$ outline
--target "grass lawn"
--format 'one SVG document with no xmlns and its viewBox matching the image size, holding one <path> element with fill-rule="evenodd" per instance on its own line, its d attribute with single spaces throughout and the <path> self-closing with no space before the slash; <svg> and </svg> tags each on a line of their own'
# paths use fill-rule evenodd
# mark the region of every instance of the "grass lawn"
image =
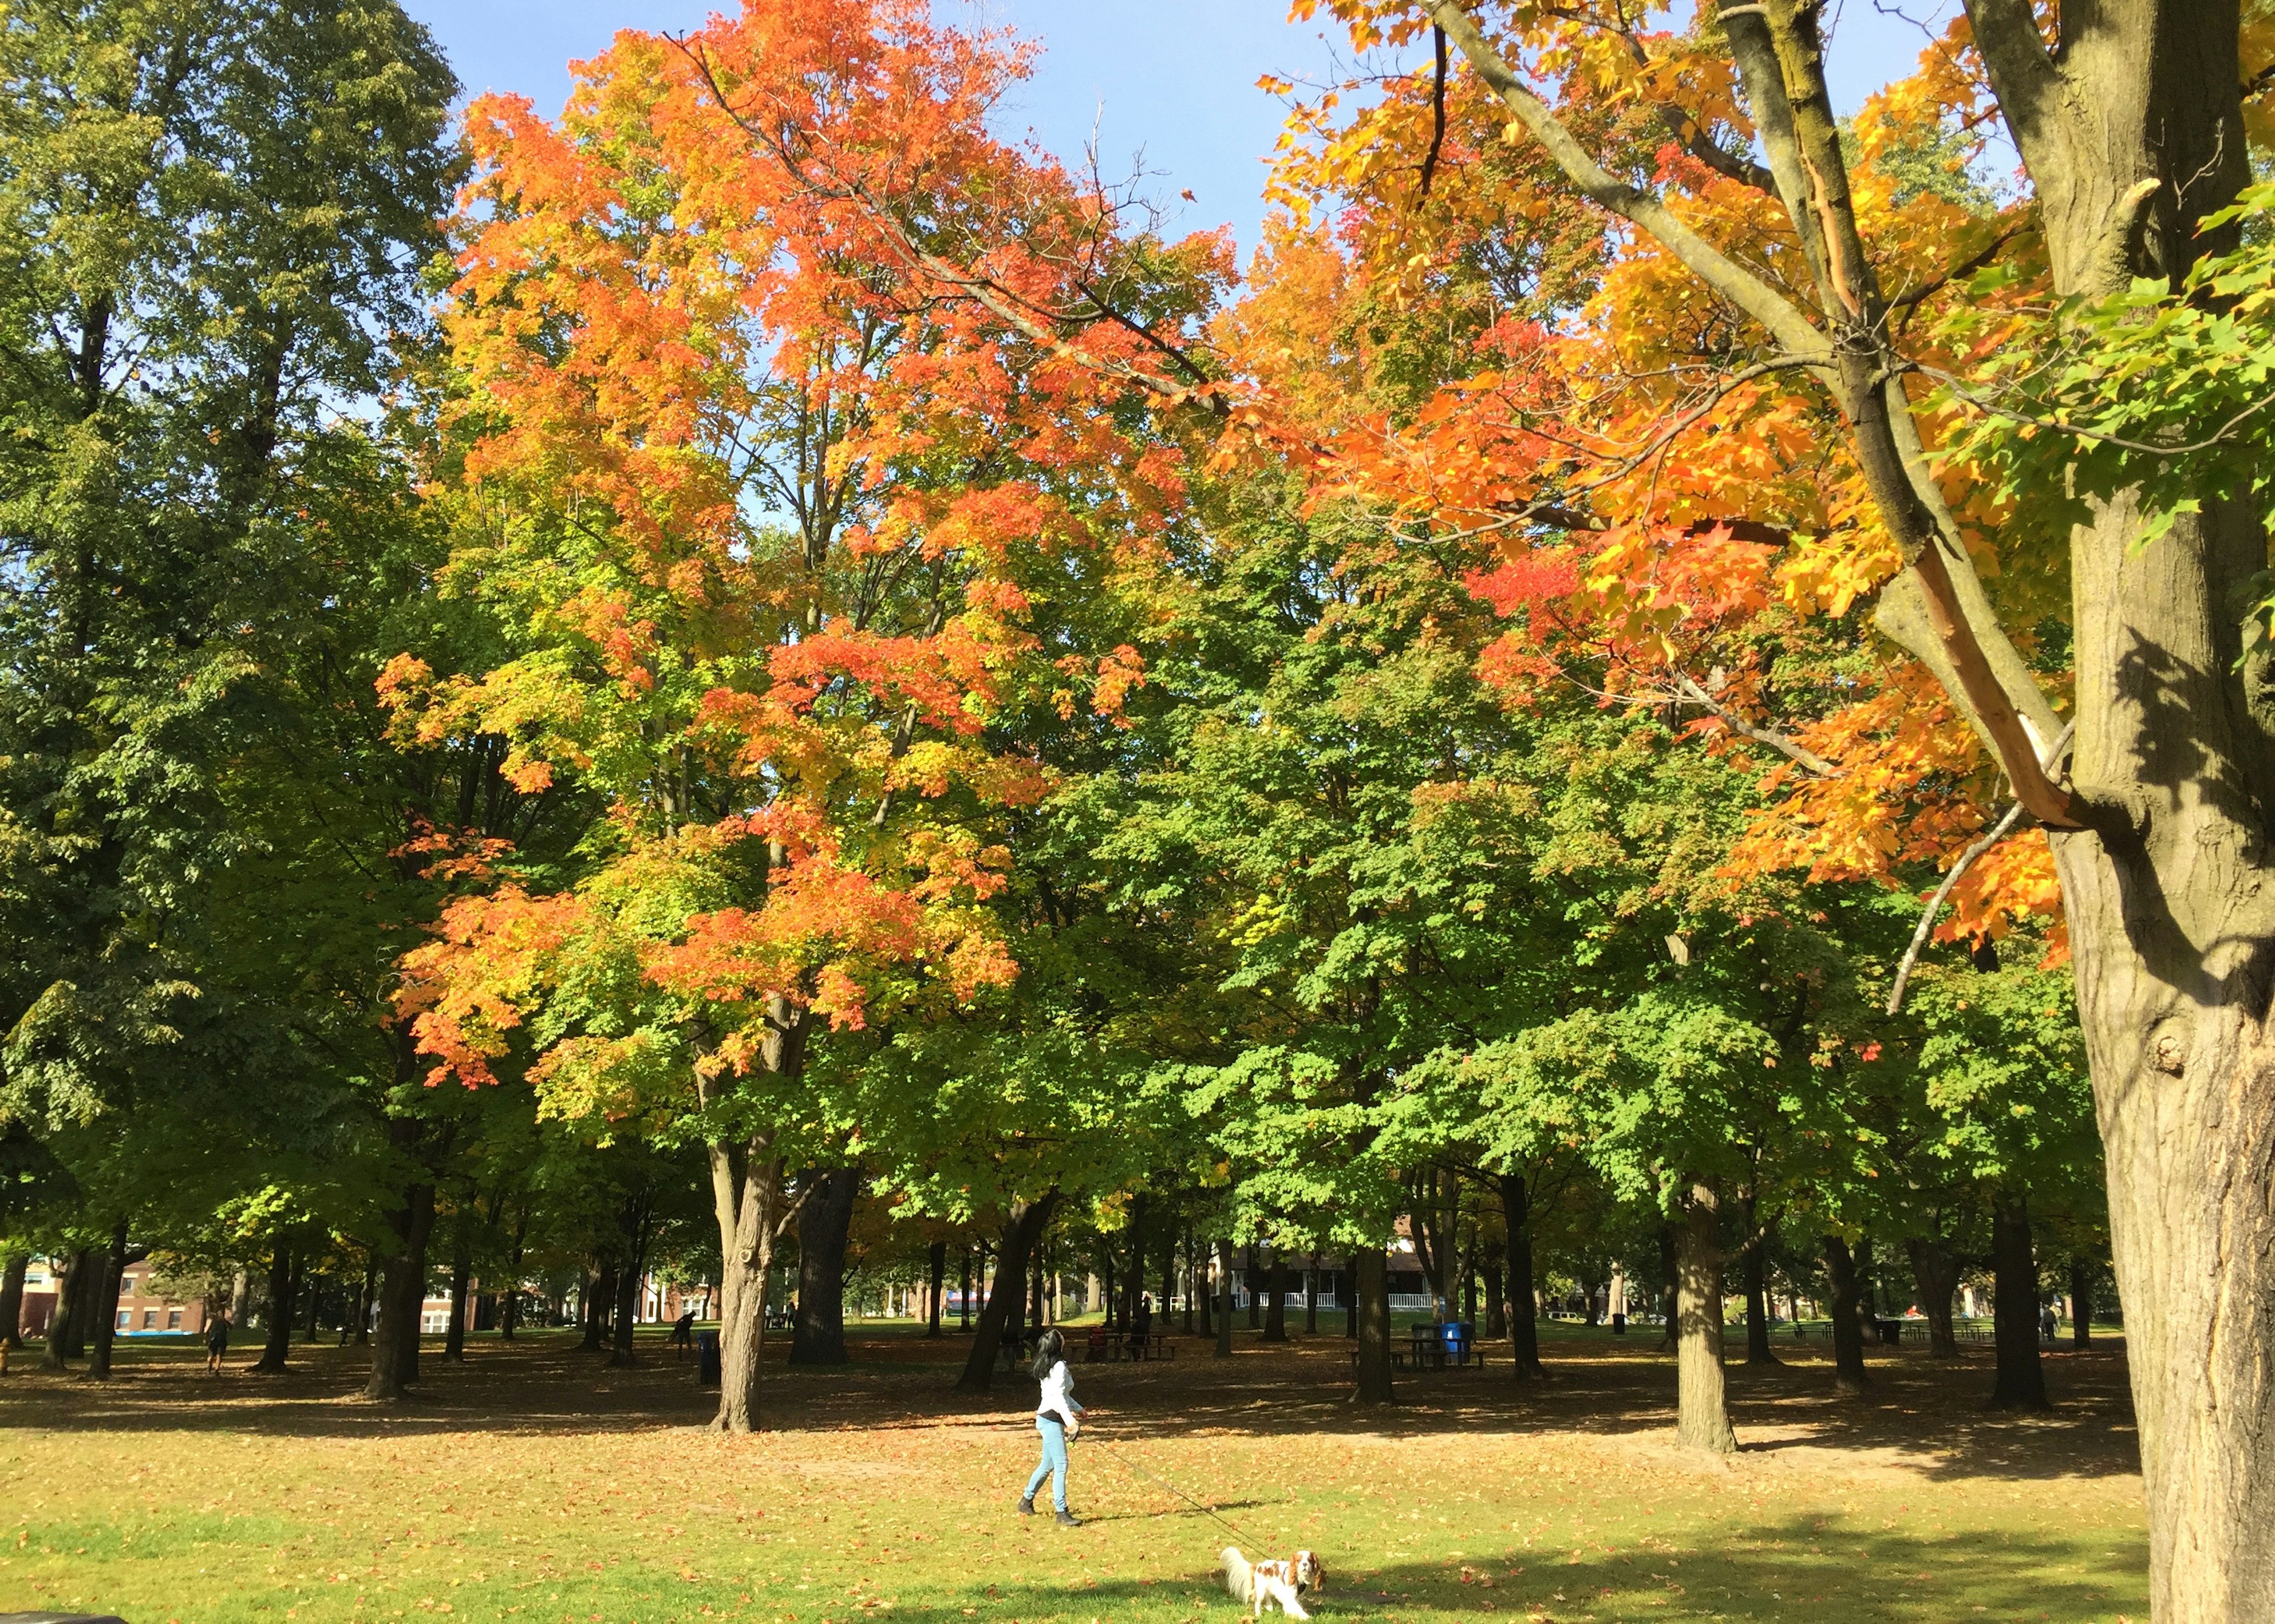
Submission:
<svg viewBox="0 0 2275 1624">
<path fill-rule="evenodd" d="M 17 1366 L 0 1384 L 0 1609 L 116 1611 L 132 1624 L 465 1617 L 606 1624 L 727 1618 L 762 1624 L 851 1624 L 874 1614 L 1067 1624 L 1236 1617 L 1212 1575 L 1220 1547 L 1319 1552 L 1330 1581 L 1319 1615 L 1348 1620 L 2144 1620 L 2145 1545 L 2121 1356 L 2112 1348 L 2047 1355 L 2057 1412 L 2031 1419 L 1984 1414 L 1988 1353 L 1946 1365 L 1916 1350 L 1875 1350 L 1872 1397 L 1835 1402 L 1821 1342 L 1780 1370 L 1733 1369 L 1734 1410 L 1744 1451 L 1727 1467 L 1690 1459 L 1671 1443 L 1673 1367 L 1644 1337 L 1544 1327 L 1555 1382 L 1521 1388 L 1502 1363 L 1484 1371 L 1402 1374 L 1394 1411 L 1362 1413 L 1345 1402 L 1346 1343 L 1330 1334 L 1267 1350 L 1243 1329 L 1229 1362 L 1191 1338 L 1165 1363 L 1077 1366 L 1095 1425 L 1073 1448 L 1076 1531 L 1011 1514 L 1037 1450 L 1024 1375 L 978 1401 L 949 1391 L 964 1343 L 858 1326 L 852 1366 L 775 1375 L 771 1433 L 729 1439 L 699 1430 L 711 1404 L 655 1339 L 635 1370 L 611 1371 L 558 1333 L 475 1341 L 464 1365 L 445 1365 L 430 1339 L 420 1397 L 400 1407 L 366 1404 L 355 1350 L 311 1348 L 288 1377 L 205 1376 L 194 1348 L 131 1345 L 107 1386 Z M 1166 1491 L 1165 1481 L 1207 1504 L 1237 1535 Z"/>
</svg>

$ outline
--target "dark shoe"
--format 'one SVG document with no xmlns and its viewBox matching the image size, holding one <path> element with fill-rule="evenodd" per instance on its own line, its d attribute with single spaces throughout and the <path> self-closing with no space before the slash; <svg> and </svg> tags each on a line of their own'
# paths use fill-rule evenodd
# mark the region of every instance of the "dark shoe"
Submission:
<svg viewBox="0 0 2275 1624">
<path fill-rule="evenodd" d="M 1055 1519 L 1059 1526 L 1070 1528 L 1081 1526 L 1080 1521 L 1064 1510 L 1058 1510 Z"/>
<path fill-rule="evenodd" d="M 1034 1514 L 1035 1509 L 1032 1497 L 1022 1497 L 1018 1503 L 1019 1514 L 1031 1516 Z"/>
</svg>

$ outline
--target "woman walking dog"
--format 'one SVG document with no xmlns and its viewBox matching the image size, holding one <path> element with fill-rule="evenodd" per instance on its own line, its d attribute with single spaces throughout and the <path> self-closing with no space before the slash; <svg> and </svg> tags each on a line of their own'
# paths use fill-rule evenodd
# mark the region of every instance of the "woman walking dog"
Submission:
<svg viewBox="0 0 2275 1624">
<path fill-rule="evenodd" d="M 1064 1527 L 1080 1526 L 1067 1507 L 1068 1442 L 1078 1435 L 1084 1408 L 1073 1396 L 1071 1374 L 1063 1356 L 1063 1339 L 1056 1329 L 1048 1329 L 1039 1335 L 1031 1371 L 1042 1385 L 1035 1418 L 1041 1442 L 1041 1460 L 1027 1484 L 1017 1507 L 1022 1515 L 1034 1514 L 1034 1497 L 1047 1477 L 1052 1479 L 1057 1523 Z"/>
</svg>

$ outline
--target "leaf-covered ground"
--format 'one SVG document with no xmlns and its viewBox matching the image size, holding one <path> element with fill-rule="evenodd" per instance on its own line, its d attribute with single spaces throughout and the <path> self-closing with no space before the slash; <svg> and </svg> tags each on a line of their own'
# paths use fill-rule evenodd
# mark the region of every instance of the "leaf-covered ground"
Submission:
<svg viewBox="0 0 2275 1624">
<path fill-rule="evenodd" d="M 772 1433 L 728 1439 L 699 1430 L 709 1403 L 660 1346 L 634 1371 L 611 1371 L 556 1334 L 475 1345 L 463 1367 L 427 1353 L 421 1398 L 393 1408 L 351 1397 L 361 1363 L 352 1350 L 312 1349 L 294 1376 L 206 1378 L 194 1349 L 134 1348 L 109 1386 L 17 1367 L 0 1385 L 0 1609 L 115 1611 L 132 1624 L 416 1619 L 427 1614 L 604 1624 L 728 1618 L 772 1624 L 851 1624 L 873 1614 L 1066 1624 L 1235 1618 L 1212 1573 L 1222 1545 L 1320 1552 L 1331 1582 L 1319 1616 L 1351 1620 L 2119 1620 L 2145 1617 L 2145 1545 L 2121 1359 L 2112 1349 L 2049 1357 L 2058 1412 L 2037 1419 L 1986 1415 L 1987 1360 L 1943 1366 L 1912 1350 L 1875 1363 L 1876 1393 L 1861 1405 L 1834 1402 L 1822 1360 L 1732 1374 L 1742 1453 L 1728 1468 L 1698 1463 L 1672 1446 L 1672 1369 L 1644 1337 L 1554 1336 L 1555 1383 L 1519 1389 L 1503 1364 L 1485 1371 L 1403 1376 L 1394 1413 L 1362 1414 L 1342 1400 L 1346 1344 L 1332 1336 L 1217 1361 L 1190 1341 L 1173 1363 L 1077 1368 L 1096 1426 L 1074 1448 L 1076 1531 L 1012 1514 L 1035 1448 L 1027 1379 L 1004 1376 L 986 1402 L 949 1391 L 959 1348 L 881 1333 L 858 1341 L 850 1368 L 778 1373 Z M 1206 1503 L 1237 1535 L 1175 1497 L 1165 1482 Z"/>
</svg>

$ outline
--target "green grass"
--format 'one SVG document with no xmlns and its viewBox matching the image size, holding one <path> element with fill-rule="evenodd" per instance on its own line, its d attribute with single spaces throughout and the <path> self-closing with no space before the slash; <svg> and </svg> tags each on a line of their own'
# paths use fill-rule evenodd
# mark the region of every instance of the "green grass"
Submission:
<svg viewBox="0 0 2275 1624">
<path fill-rule="evenodd" d="M 0 1392 L 0 1608 L 114 1610 L 132 1623 L 418 1619 L 430 1614 L 624 1624 L 727 1617 L 774 1624 L 843 1624 L 880 1614 L 1060 1624 L 1236 1618 L 1211 1575 L 1221 1545 L 1319 1551 L 1330 1574 L 1319 1615 L 1350 1620 L 2116 1620 L 2145 1617 L 2145 1552 L 2118 1351 L 2050 1355 L 2055 1416 L 2010 1419 L 1980 1410 L 1989 1363 L 1875 1352 L 1872 1397 L 1838 1403 L 1822 1362 L 1733 1372 L 1734 1409 L 1746 1451 L 1727 1466 L 1689 1459 L 1671 1443 L 1671 1368 L 1646 1338 L 1559 1326 L 1544 1338 L 1560 1379 L 1525 1389 L 1495 1369 L 1404 1376 L 1394 1410 L 1362 1413 L 1344 1401 L 1345 1346 L 1337 1335 L 1266 1351 L 1244 1331 L 1229 1362 L 1191 1341 L 1171 1363 L 1077 1367 L 1096 1424 L 1073 1452 L 1077 1531 L 1011 1514 L 1035 1450 L 1028 1381 L 1004 1377 L 986 1401 L 949 1391 L 964 1344 L 858 1326 L 850 1367 L 771 1373 L 772 1432 L 728 1439 L 699 1430 L 709 1401 L 654 1340 L 639 1369 L 611 1371 L 561 1333 L 474 1343 L 464 1366 L 445 1365 L 430 1341 L 420 1397 L 398 1407 L 361 1401 L 355 1351 L 315 1348 L 293 1376 L 205 1378 L 194 1351 L 134 1345 L 107 1386 L 14 1368 Z M 1206 1504 L 1237 1533 L 1175 1497 L 1167 1481 Z"/>
</svg>

